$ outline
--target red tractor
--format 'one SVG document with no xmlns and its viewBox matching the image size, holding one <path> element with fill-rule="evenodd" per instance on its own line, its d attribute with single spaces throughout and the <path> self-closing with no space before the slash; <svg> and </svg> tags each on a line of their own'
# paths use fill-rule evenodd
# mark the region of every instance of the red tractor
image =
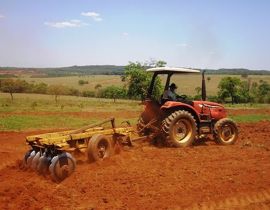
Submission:
<svg viewBox="0 0 270 210">
<path fill-rule="evenodd" d="M 211 134 L 219 144 L 228 145 L 235 143 L 238 137 L 238 130 L 236 124 L 231 119 L 227 118 L 226 110 L 221 104 L 205 101 L 206 97 L 206 92 L 204 76 L 204 71 L 202 74 L 202 100 L 198 101 L 188 101 L 185 95 L 179 96 L 177 100 L 173 100 L 161 98 L 160 100 L 154 99 L 153 95 L 154 85 L 158 75 L 163 75 L 167 76 L 164 92 L 169 89 L 170 81 L 173 74 L 182 74 L 199 73 L 201 71 L 184 68 L 179 68 L 159 67 L 157 68 L 152 68 L 145 70 L 148 72 L 153 72 L 152 80 L 145 101 L 144 99 L 145 108 L 139 119 L 137 126 L 139 133 L 144 136 L 149 136 L 155 139 L 162 139 L 167 145 L 177 147 L 184 147 L 192 145 L 197 138 Z"/>
</svg>

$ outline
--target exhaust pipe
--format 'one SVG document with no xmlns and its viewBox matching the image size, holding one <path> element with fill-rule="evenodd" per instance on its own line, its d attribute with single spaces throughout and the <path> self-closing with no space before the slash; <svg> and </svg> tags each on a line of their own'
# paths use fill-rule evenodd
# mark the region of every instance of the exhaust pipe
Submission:
<svg viewBox="0 0 270 210">
<path fill-rule="evenodd" d="M 205 101 L 206 99 L 206 87 L 204 73 L 205 75 L 205 70 L 203 70 L 202 73 L 202 93 L 201 91 L 202 96 L 202 100 Z"/>
</svg>

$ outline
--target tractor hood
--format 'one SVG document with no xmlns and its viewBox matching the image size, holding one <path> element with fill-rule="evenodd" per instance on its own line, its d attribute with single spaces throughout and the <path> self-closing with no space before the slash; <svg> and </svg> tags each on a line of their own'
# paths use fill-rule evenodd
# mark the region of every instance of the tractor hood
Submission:
<svg viewBox="0 0 270 210">
<path fill-rule="evenodd" d="M 193 101 L 193 105 L 194 109 L 202 113 L 209 114 L 211 114 L 212 118 L 216 120 L 218 120 L 227 117 L 227 114 L 225 109 L 223 105 L 214 102 L 206 101 Z"/>
<path fill-rule="evenodd" d="M 206 101 L 193 101 L 195 107 L 196 106 L 203 106 L 201 105 L 211 106 L 212 108 L 219 107 L 224 109 L 224 106 L 220 104 L 214 102 Z"/>
</svg>

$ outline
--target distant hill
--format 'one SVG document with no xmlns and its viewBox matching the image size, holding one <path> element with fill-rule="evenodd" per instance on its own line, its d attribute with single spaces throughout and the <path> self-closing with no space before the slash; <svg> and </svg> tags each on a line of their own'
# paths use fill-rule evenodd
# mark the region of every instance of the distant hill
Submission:
<svg viewBox="0 0 270 210">
<path fill-rule="evenodd" d="M 0 67 L 0 74 L 4 75 L 11 74 L 15 75 L 18 74 L 31 74 L 33 78 L 34 77 L 50 77 L 65 76 L 86 75 L 122 75 L 124 72 L 124 66 L 104 65 L 91 65 L 87 66 L 73 66 L 69 67 L 51 68 L 29 68 L 7 67 Z"/>
<path fill-rule="evenodd" d="M 0 67 L 0 77 L 9 77 L 9 75 L 15 76 L 22 74 L 28 74 L 32 77 L 48 77 L 67 76 L 90 75 L 124 75 L 124 66 L 106 65 L 88 65 L 86 66 L 75 66 L 56 68 L 29 68 L 7 67 Z M 219 74 L 242 75 L 270 75 L 270 71 L 266 70 L 251 70 L 240 68 L 231 69 L 227 69 L 223 68 L 218 70 L 212 69 L 206 69 L 206 74 Z"/>
<path fill-rule="evenodd" d="M 232 75 L 270 75 L 270 71 L 268 70 L 253 70 L 245 69 L 241 68 L 229 69 L 222 68 L 222 69 L 215 70 L 209 69 L 206 70 L 206 73 L 209 74 L 220 74 L 227 75 L 225 74 Z"/>
<path fill-rule="evenodd" d="M 75 66 L 58 68 L 40 69 L 39 70 L 43 73 L 49 74 L 47 75 L 49 76 L 55 76 L 74 75 L 122 75 L 124 72 L 124 66 L 104 65 L 90 65 L 88 66 Z"/>
</svg>

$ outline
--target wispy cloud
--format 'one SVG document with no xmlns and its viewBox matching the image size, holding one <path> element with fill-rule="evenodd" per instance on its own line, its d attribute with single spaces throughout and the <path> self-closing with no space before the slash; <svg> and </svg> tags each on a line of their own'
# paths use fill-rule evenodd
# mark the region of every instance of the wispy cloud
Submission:
<svg viewBox="0 0 270 210">
<path fill-rule="evenodd" d="M 82 12 L 81 15 L 83 16 L 90 17 L 95 21 L 101 21 L 104 19 L 102 19 L 100 14 L 95 12 Z"/>
<path fill-rule="evenodd" d="M 123 38 L 127 40 L 129 39 L 129 33 L 127 32 L 123 32 L 122 35 Z"/>
<path fill-rule="evenodd" d="M 128 34 L 130 33 L 124 32 L 123 31 L 122 36 L 126 37 L 130 35 Z"/>
<path fill-rule="evenodd" d="M 58 28 L 76 28 L 88 25 L 88 24 L 85 23 L 80 20 L 76 20 L 76 19 L 74 20 L 67 21 L 57 22 L 45 22 L 44 24 L 51 27 Z"/>
<path fill-rule="evenodd" d="M 182 43 L 178 44 L 175 46 L 180 47 L 184 48 L 190 46 L 186 43 Z"/>
<path fill-rule="evenodd" d="M 0 19 L 5 18 L 5 16 L 1 14 L 0 15 Z"/>
</svg>

